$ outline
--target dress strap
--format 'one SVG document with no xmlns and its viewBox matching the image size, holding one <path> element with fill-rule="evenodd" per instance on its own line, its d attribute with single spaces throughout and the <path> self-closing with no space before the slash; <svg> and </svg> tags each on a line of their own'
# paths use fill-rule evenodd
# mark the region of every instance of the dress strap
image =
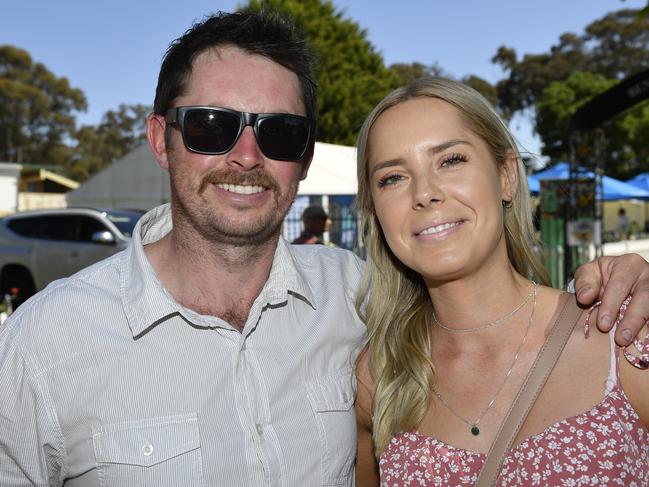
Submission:
<svg viewBox="0 0 649 487">
<path fill-rule="evenodd" d="M 608 376 L 606 380 L 605 387 L 605 395 L 609 394 L 619 382 L 619 366 L 618 368 L 619 349 L 615 342 L 615 327 L 609 332 L 610 354 L 610 363 Z"/>
<path fill-rule="evenodd" d="M 630 346 L 625 347 L 623 351 L 625 357 L 630 364 L 639 369 L 649 369 L 649 333 L 647 333 L 642 341 L 636 337 L 633 341 L 633 346 L 637 349 L 637 354 L 632 353 L 629 349 Z M 614 327 L 622 321 L 628 306 L 633 296 L 629 295 L 624 301 L 620 308 L 616 319 L 614 323 Z M 584 333 L 587 339 L 589 335 L 590 319 L 592 311 L 600 305 L 602 301 L 598 301 L 588 309 L 584 325 Z M 645 323 L 645 327 L 649 327 L 649 318 Z"/>
</svg>

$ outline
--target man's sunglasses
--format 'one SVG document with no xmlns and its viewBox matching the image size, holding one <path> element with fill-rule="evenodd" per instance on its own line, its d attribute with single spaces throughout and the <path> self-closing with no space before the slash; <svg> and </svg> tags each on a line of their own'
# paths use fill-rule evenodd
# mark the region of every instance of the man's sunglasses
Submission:
<svg viewBox="0 0 649 487">
<path fill-rule="evenodd" d="M 274 160 L 301 161 L 305 156 L 312 142 L 314 125 L 307 117 L 282 113 L 247 113 L 219 107 L 195 106 L 184 106 L 169 109 L 165 116 L 165 121 L 170 124 L 178 124 L 187 149 L 200 154 L 215 155 L 226 153 L 232 149 L 243 132 L 246 126 L 252 126 L 259 149 L 267 157 Z"/>
</svg>

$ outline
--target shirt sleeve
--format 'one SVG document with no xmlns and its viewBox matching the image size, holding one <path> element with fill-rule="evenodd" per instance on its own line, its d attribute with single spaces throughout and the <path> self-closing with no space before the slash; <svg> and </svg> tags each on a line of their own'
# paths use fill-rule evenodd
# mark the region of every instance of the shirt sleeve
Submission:
<svg viewBox="0 0 649 487">
<path fill-rule="evenodd" d="M 18 338 L 6 325 L 0 328 L 0 486 L 7 487 L 27 486 L 62 486 L 63 440 L 51 401 L 47 397 L 42 374 L 36 374 L 20 349 Z"/>
</svg>

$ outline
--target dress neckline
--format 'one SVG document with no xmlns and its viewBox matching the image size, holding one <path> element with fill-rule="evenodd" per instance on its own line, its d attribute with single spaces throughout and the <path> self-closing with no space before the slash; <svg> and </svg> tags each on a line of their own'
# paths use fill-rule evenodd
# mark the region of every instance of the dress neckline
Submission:
<svg viewBox="0 0 649 487">
<path fill-rule="evenodd" d="M 604 408 L 618 406 L 614 404 L 608 404 L 614 399 L 622 400 L 629 404 L 628 398 L 617 382 L 612 389 L 608 392 L 600 402 L 594 405 L 589 409 L 580 413 L 561 419 L 547 426 L 540 432 L 526 437 L 513 448 L 507 452 L 508 455 L 530 442 L 541 438 L 547 434 L 549 430 L 565 423 L 573 422 L 582 417 L 595 415 L 597 410 Z M 485 458 L 487 454 L 477 452 L 452 445 L 436 438 L 432 436 L 420 433 L 416 428 L 410 431 L 400 433 L 394 437 L 410 434 L 416 436 L 421 440 L 430 443 L 435 444 L 450 450 L 455 451 L 466 456 Z M 633 416 L 628 419 L 635 421 L 641 421 L 635 410 L 631 408 Z M 618 398 L 611 398 L 614 394 Z"/>
</svg>

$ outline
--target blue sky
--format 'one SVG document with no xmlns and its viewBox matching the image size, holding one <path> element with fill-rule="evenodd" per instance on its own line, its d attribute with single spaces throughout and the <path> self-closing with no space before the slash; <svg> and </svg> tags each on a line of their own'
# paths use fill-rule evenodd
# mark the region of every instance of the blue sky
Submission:
<svg viewBox="0 0 649 487">
<path fill-rule="evenodd" d="M 204 15 L 215 10 L 233 11 L 239 2 L 235 0 L 175 0 L 113 0 L 106 2 L 87 0 L 24 0 L 4 3 L 0 20 L 0 44 L 10 44 L 28 50 L 35 60 L 43 63 L 57 75 L 67 77 L 73 86 L 82 89 L 88 100 L 89 110 L 77 118 L 82 123 L 96 124 L 105 111 L 116 108 L 120 103 L 152 103 L 160 60 L 168 44 Z M 495 83 L 503 74 L 489 60 L 502 44 L 515 48 L 519 54 L 545 52 L 567 31 L 581 33 L 587 24 L 611 11 L 623 8 L 641 8 L 647 0 L 547 0 L 543 1 L 517 0 L 334 0 L 334 4 L 367 31 L 368 38 L 388 63 L 417 61 L 426 64 L 438 63 L 446 72 L 458 77 L 473 73 Z M 512 121 L 512 128 L 524 148 L 538 153 L 540 143 L 532 136 L 529 122 L 519 118 Z"/>
</svg>

